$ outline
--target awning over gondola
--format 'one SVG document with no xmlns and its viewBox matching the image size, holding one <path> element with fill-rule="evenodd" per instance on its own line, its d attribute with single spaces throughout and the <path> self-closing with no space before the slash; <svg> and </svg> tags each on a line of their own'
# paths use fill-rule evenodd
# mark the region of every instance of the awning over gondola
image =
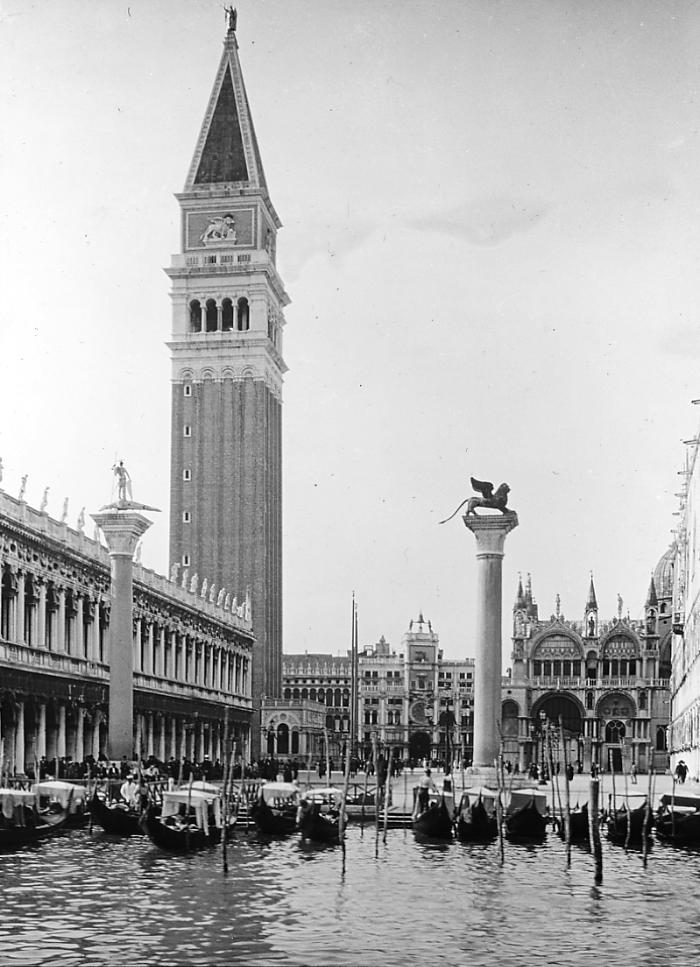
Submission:
<svg viewBox="0 0 700 967">
<path fill-rule="evenodd" d="M 221 797 L 218 790 L 214 792 L 193 788 L 164 791 L 161 815 L 163 819 L 173 816 L 181 815 L 183 811 L 181 807 L 189 808 L 194 813 L 197 826 L 208 834 L 209 828 L 209 809 L 213 810 L 214 823 L 220 829 L 222 825 Z"/>
</svg>

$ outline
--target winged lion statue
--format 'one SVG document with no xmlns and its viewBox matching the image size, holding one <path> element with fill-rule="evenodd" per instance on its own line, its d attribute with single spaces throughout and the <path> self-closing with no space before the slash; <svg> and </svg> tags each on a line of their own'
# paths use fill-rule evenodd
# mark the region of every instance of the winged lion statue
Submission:
<svg viewBox="0 0 700 967">
<path fill-rule="evenodd" d="M 506 506 L 510 489 L 506 483 L 502 483 L 494 493 L 494 485 L 490 482 L 480 481 L 470 477 L 473 490 L 482 495 L 466 498 L 448 518 L 439 522 L 441 524 L 449 521 L 467 504 L 466 516 L 472 515 L 477 516 L 476 511 L 477 507 L 499 510 L 503 514 L 511 513 Z"/>
</svg>

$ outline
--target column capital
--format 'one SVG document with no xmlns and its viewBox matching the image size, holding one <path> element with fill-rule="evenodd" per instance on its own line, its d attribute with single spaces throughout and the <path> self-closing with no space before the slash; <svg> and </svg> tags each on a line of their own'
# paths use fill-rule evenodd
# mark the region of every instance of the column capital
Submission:
<svg viewBox="0 0 700 967">
<path fill-rule="evenodd" d="M 503 558 L 505 537 L 519 524 L 517 515 L 513 510 L 503 514 L 498 514 L 477 516 L 476 514 L 466 515 L 462 518 L 466 527 L 474 534 L 477 542 L 477 557 L 488 556 Z"/>
<path fill-rule="evenodd" d="M 138 541 L 153 522 L 136 511 L 128 510 L 109 510 L 92 514 L 91 517 L 100 528 L 104 534 L 110 556 L 121 555 L 133 557 Z"/>
</svg>

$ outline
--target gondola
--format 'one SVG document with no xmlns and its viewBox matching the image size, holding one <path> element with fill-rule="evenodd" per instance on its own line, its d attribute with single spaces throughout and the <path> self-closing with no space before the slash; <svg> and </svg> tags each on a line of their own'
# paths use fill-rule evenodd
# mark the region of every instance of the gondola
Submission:
<svg viewBox="0 0 700 967">
<path fill-rule="evenodd" d="M 588 842 L 590 837 L 588 805 L 585 803 L 582 807 L 577 806 L 570 810 L 569 816 L 570 824 L 570 838 L 572 842 Z M 563 840 L 565 837 L 565 820 L 563 816 L 558 821 L 557 832 Z"/>
<path fill-rule="evenodd" d="M 89 806 L 94 823 L 102 827 L 105 832 L 118 835 L 131 835 L 143 833 L 140 824 L 141 810 L 133 808 L 122 801 L 108 802 L 99 796 L 96 789 Z"/>
<path fill-rule="evenodd" d="M 299 787 L 292 783 L 280 782 L 267 782 L 260 786 L 257 796 L 250 806 L 250 815 L 259 830 L 264 833 L 272 835 L 287 835 L 293 833 L 297 827 L 297 817 L 300 801 L 300 792 Z"/>
<path fill-rule="evenodd" d="M 67 811 L 66 825 L 71 828 L 81 828 L 88 824 L 90 811 L 86 801 L 86 791 L 85 786 L 61 780 L 43 780 L 33 785 L 32 792 L 39 797 L 40 807 L 46 803 L 48 810 L 59 813 L 63 811 Z"/>
<path fill-rule="evenodd" d="M 423 837 L 442 840 L 451 840 L 453 836 L 454 812 L 454 800 L 451 791 L 443 790 L 431 790 L 428 794 L 426 803 L 425 791 L 414 787 L 414 808 L 412 816 L 412 823 L 414 831 Z"/>
<path fill-rule="evenodd" d="M 535 790 L 512 790 L 508 805 L 506 809 L 504 822 L 506 838 L 512 841 L 537 841 L 546 838 L 547 829 L 548 813 L 545 794 Z"/>
<path fill-rule="evenodd" d="M 224 817 L 220 793 L 203 788 L 183 787 L 163 792 L 162 807 L 152 804 L 143 813 L 141 819 L 141 829 L 157 847 L 169 852 L 186 853 L 218 844 L 221 840 Z M 235 820 L 229 820 L 229 832 L 233 827 Z"/>
<path fill-rule="evenodd" d="M 40 812 L 36 805 L 38 801 L 34 791 L 6 788 L 0 790 L 0 850 L 10 850 L 22 846 L 31 844 L 54 835 L 66 828 L 67 810 Z"/>
<path fill-rule="evenodd" d="M 496 807 L 496 801 L 497 793 L 485 787 L 476 787 L 463 791 L 457 812 L 456 827 L 457 838 L 462 842 L 487 842 L 498 836 L 498 821 Z"/>
<path fill-rule="evenodd" d="M 653 812 L 649 811 L 647 819 L 647 805 L 646 799 L 641 805 L 631 810 L 626 804 L 612 811 L 607 820 L 607 837 L 613 843 L 619 845 L 631 845 L 638 846 L 643 844 L 645 824 L 646 822 L 646 838 L 647 842 L 651 841 L 654 822 Z"/>
<path fill-rule="evenodd" d="M 340 814 L 342 799 L 342 791 L 333 787 L 317 789 L 312 789 L 302 798 L 298 811 L 297 826 L 303 837 L 318 843 L 337 844 L 340 840 Z"/>
<path fill-rule="evenodd" d="M 692 846 L 700 846 L 700 796 L 688 795 L 679 796 L 671 795 L 662 795 L 655 819 L 657 836 L 666 841 L 683 845 Z"/>
</svg>

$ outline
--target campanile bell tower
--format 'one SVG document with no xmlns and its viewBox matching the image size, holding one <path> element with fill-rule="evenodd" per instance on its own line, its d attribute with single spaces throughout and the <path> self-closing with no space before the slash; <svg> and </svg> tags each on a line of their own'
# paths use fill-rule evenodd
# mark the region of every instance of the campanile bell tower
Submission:
<svg viewBox="0 0 700 967">
<path fill-rule="evenodd" d="M 290 302 L 276 269 L 276 236 L 281 224 L 269 196 L 238 55 L 235 14 L 231 13 L 222 55 L 183 192 L 176 196 L 181 207 L 181 249 L 166 271 L 172 282 L 172 407 L 170 561 L 189 582 L 195 577 L 239 599 L 249 590 L 256 638 L 252 682 L 254 706 L 259 709 L 261 698 L 280 695 L 282 646 L 281 447 L 282 381 L 286 368 L 282 355 L 283 308 Z"/>
</svg>

